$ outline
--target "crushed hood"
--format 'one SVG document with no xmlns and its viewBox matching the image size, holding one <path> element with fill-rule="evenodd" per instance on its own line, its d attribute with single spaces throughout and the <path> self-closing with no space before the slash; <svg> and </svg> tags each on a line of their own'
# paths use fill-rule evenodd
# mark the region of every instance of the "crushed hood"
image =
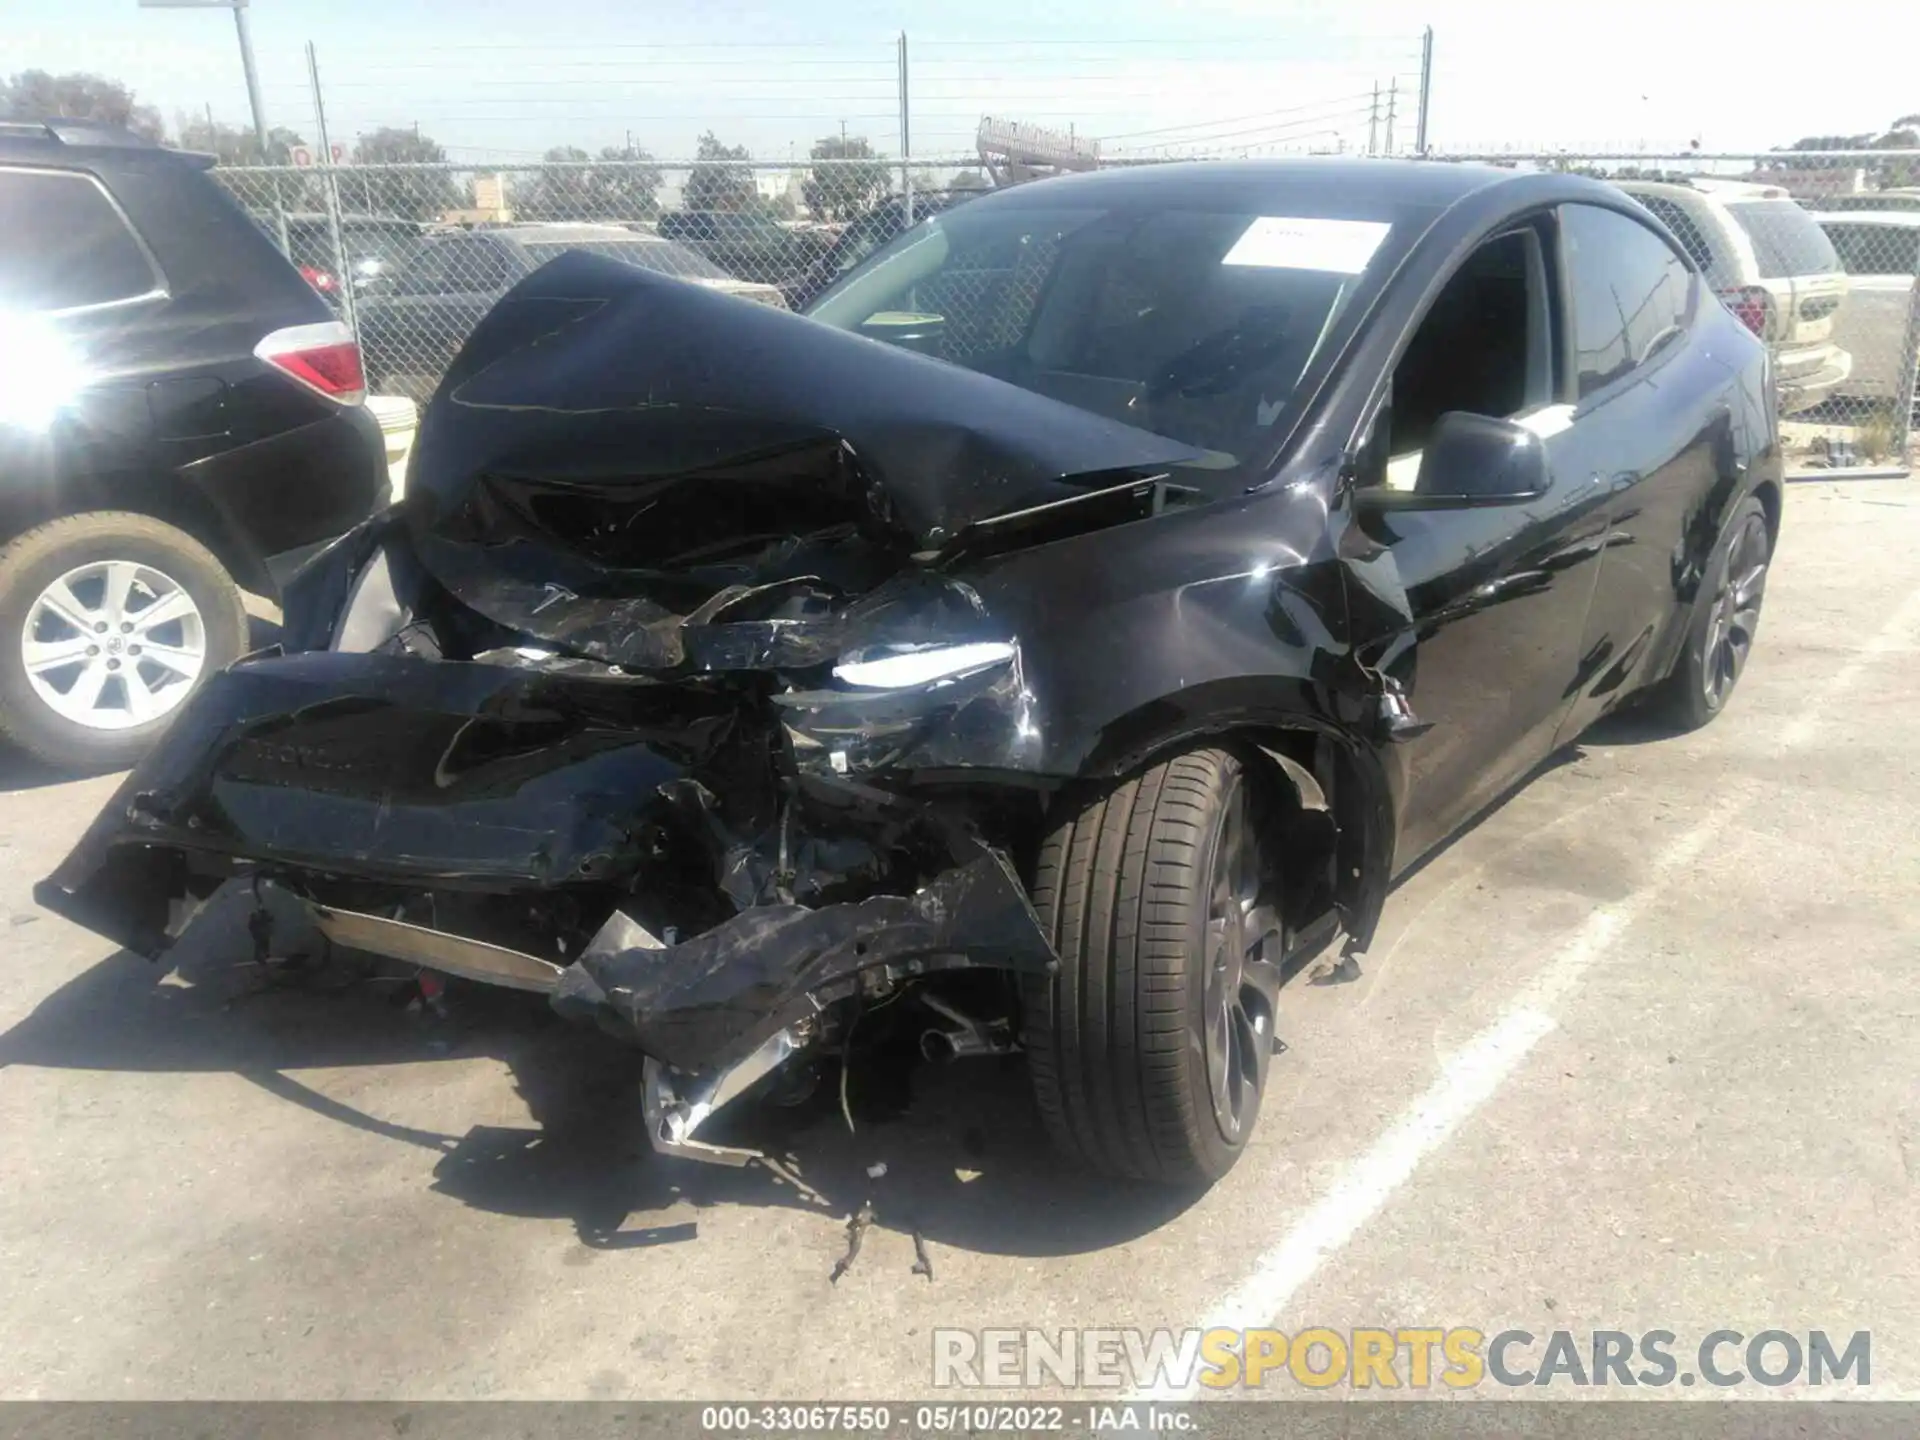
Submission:
<svg viewBox="0 0 1920 1440">
<path fill-rule="evenodd" d="M 761 592 L 743 620 L 806 620 L 897 575 L 912 555 L 939 549 L 973 524 L 1129 482 L 1199 457 L 1194 449 L 977 373 L 759 304 L 580 252 L 553 261 L 511 291 L 475 330 L 425 414 L 409 469 L 408 506 L 414 548 L 426 570 L 466 604 L 497 622 L 616 664 L 678 664 L 677 631 Z"/>
</svg>

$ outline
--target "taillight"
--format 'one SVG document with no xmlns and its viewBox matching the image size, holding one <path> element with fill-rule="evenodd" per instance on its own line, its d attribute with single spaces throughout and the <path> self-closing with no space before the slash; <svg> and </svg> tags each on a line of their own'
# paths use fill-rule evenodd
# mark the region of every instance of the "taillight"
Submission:
<svg viewBox="0 0 1920 1440">
<path fill-rule="evenodd" d="M 255 346 L 255 355 L 316 393 L 344 405 L 357 405 L 365 399 L 366 387 L 360 351 L 344 321 L 331 321 L 285 328 L 270 333 Z"/>
<path fill-rule="evenodd" d="M 1754 334 L 1764 339 L 1768 332 L 1773 310 L 1772 297 L 1764 288 L 1748 287 L 1719 292 L 1720 298 L 1728 310 Z"/>
<path fill-rule="evenodd" d="M 333 292 L 337 285 L 336 277 L 329 271 L 308 265 L 302 265 L 298 267 L 301 275 L 315 290 L 324 294 Z"/>
</svg>

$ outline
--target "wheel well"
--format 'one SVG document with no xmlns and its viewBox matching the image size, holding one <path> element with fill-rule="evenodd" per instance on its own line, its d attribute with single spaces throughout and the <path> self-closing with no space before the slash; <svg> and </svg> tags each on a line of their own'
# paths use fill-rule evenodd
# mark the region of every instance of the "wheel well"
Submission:
<svg viewBox="0 0 1920 1440">
<path fill-rule="evenodd" d="M 1781 520 L 1782 499 L 1779 486 L 1770 480 L 1759 485 L 1754 492 L 1762 505 L 1769 533 L 1769 552 L 1777 544 Z"/>
<path fill-rule="evenodd" d="M 14 492 L 0 510 L 0 544 L 44 523 L 65 516 L 100 511 L 120 511 L 138 514 L 176 527 L 204 545 L 242 588 L 258 593 L 271 583 L 257 554 L 236 538 L 219 509 L 197 491 L 163 476 L 134 471 L 116 471 L 84 476 L 64 486 L 46 490 Z"/>
<path fill-rule="evenodd" d="M 1130 773 L 1157 763 L 1179 751 L 1213 743 L 1237 750 L 1254 768 L 1268 794 L 1281 802 L 1279 851 L 1286 861 L 1286 917 L 1290 935 L 1306 931 L 1329 914 L 1336 915 L 1356 950 L 1369 943 L 1387 889 L 1392 849 L 1392 808 L 1378 762 L 1360 741 L 1318 726 L 1286 724 L 1285 720 L 1168 737 L 1145 752 L 1137 752 L 1119 773 Z"/>
</svg>

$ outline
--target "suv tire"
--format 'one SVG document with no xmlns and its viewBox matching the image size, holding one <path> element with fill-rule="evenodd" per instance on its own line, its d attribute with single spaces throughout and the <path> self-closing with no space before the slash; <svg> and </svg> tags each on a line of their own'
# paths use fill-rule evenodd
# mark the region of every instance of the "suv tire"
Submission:
<svg viewBox="0 0 1920 1440">
<path fill-rule="evenodd" d="M 1690 619 L 1685 643 L 1671 673 L 1653 691 L 1648 709 L 1678 731 L 1695 731 L 1715 719 L 1731 697 L 1756 640 L 1772 543 L 1764 507 L 1758 497 L 1747 497 L 1717 540 Z"/>
<path fill-rule="evenodd" d="M 1057 1147 L 1081 1163 L 1116 1176 L 1190 1187 L 1218 1180 L 1238 1161 L 1257 1118 L 1271 1054 L 1282 942 L 1270 867 L 1261 861 L 1258 795 L 1251 775 L 1232 751 L 1209 747 L 1175 755 L 1066 810 L 1044 838 L 1036 864 L 1032 898 L 1062 962 L 1057 976 L 1023 979 L 1024 1041 L 1040 1111 Z"/>
<path fill-rule="evenodd" d="M 0 550 L 0 733 L 47 764 L 84 771 L 127 767 L 147 750 L 199 684 L 243 654 L 249 631 L 239 588 L 211 552 L 183 531 L 147 516 L 122 512 L 92 512 L 56 519 L 20 535 Z"/>
</svg>

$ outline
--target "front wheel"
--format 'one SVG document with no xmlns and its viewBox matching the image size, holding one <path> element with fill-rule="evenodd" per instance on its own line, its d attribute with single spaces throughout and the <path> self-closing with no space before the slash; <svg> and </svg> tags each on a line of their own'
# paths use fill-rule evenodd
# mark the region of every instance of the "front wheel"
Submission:
<svg viewBox="0 0 1920 1440">
<path fill-rule="evenodd" d="M 151 744 L 202 681 L 243 654 L 248 631 L 239 589 L 214 556 L 188 534 L 149 517 L 122 512 L 95 512 L 57 519 L 17 537 L 0 552 L 0 732 L 43 761 L 65 768 L 102 769 L 131 765 Z"/>
<path fill-rule="evenodd" d="M 1746 665 L 1756 639 L 1770 559 L 1771 538 L 1764 507 L 1756 497 L 1748 497 L 1736 511 L 1717 544 L 1703 582 L 1681 654 L 1669 676 L 1653 694 L 1653 710 L 1681 730 L 1696 730 L 1711 722 L 1727 704 Z"/>
<path fill-rule="evenodd" d="M 1062 961 L 1056 977 L 1024 980 L 1025 1044 L 1040 1111 L 1058 1147 L 1082 1163 L 1117 1176 L 1184 1185 L 1216 1181 L 1238 1161 L 1257 1120 L 1271 1056 L 1283 941 L 1273 872 L 1262 853 L 1260 797 L 1240 759 L 1230 751 L 1205 747 L 1156 764 L 1091 800 L 1071 806 L 1045 837 L 1037 862 L 1032 896 Z"/>
</svg>

